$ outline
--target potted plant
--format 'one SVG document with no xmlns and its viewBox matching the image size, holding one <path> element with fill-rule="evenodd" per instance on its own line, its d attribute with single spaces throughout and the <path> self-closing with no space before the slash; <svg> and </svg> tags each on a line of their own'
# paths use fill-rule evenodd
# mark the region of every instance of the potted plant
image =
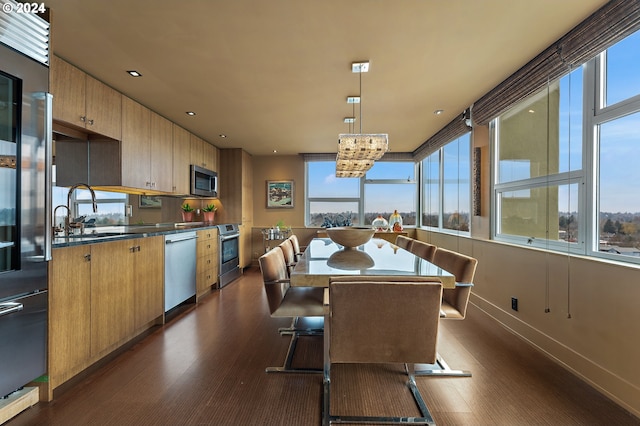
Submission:
<svg viewBox="0 0 640 426">
<path fill-rule="evenodd" d="M 215 215 L 215 210 L 216 212 L 217 208 L 214 203 L 208 205 L 202 209 L 203 213 L 203 218 L 205 222 L 213 223 Z"/>
<path fill-rule="evenodd" d="M 193 219 L 194 209 L 187 203 L 186 203 L 181 206 L 182 212 L 182 217 L 184 222 L 191 222 Z"/>
</svg>

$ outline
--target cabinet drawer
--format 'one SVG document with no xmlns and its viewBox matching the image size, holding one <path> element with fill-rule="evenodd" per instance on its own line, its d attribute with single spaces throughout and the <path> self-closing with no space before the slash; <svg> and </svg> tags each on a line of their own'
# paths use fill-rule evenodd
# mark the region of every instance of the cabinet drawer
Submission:
<svg viewBox="0 0 640 426">
<path fill-rule="evenodd" d="M 204 240 L 202 241 L 198 240 L 197 245 L 197 257 L 213 257 L 217 250 L 216 243 L 217 245 L 217 241 L 213 240 Z"/>
</svg>

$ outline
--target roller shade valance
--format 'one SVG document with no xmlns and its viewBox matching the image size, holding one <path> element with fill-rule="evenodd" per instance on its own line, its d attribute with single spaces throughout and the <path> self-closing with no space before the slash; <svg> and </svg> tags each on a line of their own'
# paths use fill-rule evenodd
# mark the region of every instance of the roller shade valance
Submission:
<svg viewBox="0 0 640 426">
<path fill-rule="evenodd" d="M 517 103 L 545 87 L 548 82 L 559 78 L 571 70 L 585 63 L 612 45 L 640 29 L 640 0 L 612 0 L 606 4 L 537 56 L 473 104 L 473 117 L 476 124 L 484 125 Z"/>
</svg>

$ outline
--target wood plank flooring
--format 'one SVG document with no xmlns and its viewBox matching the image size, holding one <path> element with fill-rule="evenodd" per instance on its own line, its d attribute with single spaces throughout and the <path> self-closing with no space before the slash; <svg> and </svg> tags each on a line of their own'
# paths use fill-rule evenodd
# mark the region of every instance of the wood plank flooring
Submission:
<svg viewBox="0 0 640 426">
<path fill-rule="evenodd" d="M 319 425 L 321 421 L 322 378 L 320 374 L 265 374 L 265 367 L 282 365 L 290 339 L 278 335 L 277 328 L 288 325 L 288 320 L 270 318 L 259 272 L 252 268 L 241 278 L 182 313 L 119 356 L 80 380 L 49 403 L 39 403 L 8 422 L 9 426 L 36 425 L 261 425 L 294 426 Z M 465 321 L 441 321 L 439 351 L 452 368 L 470 369 L 474 376 L 469 378 L 417 377 L 418 384 L 437 425 L 640 425 L 639 420 L 496 323 L 472 305 Z M 353 366 L 335 365 L 332 386 L 332 414 L 360 414 L 405 415 L 418 412 L 405 385 L 406 379 L 400 366 Z M 297 365 L 322 367 L 322 339 L 314 337 L 301 338 L 296 358 Z"/>
</svg>

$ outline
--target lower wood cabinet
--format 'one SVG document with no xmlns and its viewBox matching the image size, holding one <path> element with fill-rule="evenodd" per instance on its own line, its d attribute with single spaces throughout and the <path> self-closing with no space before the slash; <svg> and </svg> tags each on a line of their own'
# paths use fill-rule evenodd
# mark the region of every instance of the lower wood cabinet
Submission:
<svg viewBox="0 0 640 426">
<path fill-rule="evenodd" d="M 53 249 L 53 258 L 49 266 L 49 398 L 55 388 L 134 337 L 161 319 L 163 315 L 163 301 L 164 241 L 162 236 L 132 239 Z"/>
<path fill-rule="evenodd" d="M 49 262 L 49 294 L 48 363 L 49 387 L 51 391 L 69 379 L 89 365 L 91 344 L 91 246 L 84 245 L 72 247 L 53 249 L 53 261 Z"/>
<path fill-rule="evenodd" d="M 216 284 L 218 280 L 219 268 L 218 230 L 215 227 L 197 232 L 197 258 L 196 269 L 197 267 L 196 283 L 197 297 L 199 298 L 209 292 Z"/>
</svg>

